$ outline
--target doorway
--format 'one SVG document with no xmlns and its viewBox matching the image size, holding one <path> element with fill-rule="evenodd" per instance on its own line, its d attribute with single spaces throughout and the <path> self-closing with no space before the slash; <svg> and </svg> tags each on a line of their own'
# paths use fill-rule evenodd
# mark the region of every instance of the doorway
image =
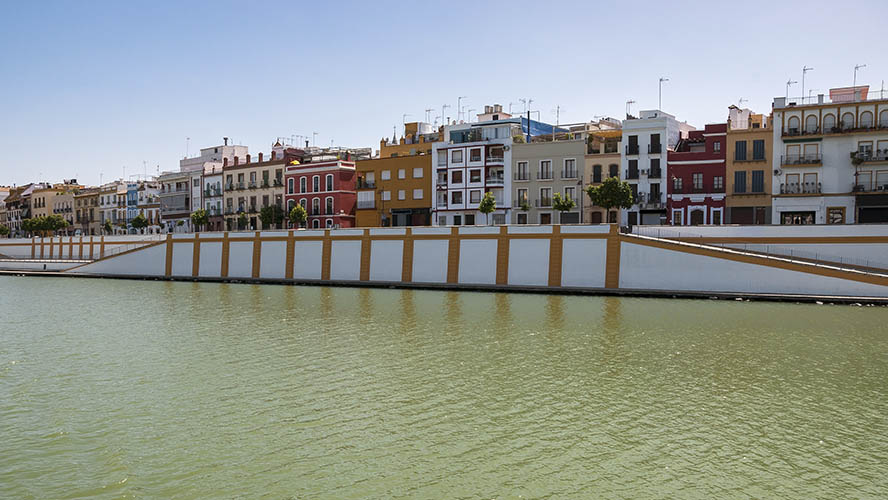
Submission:
<svg viewBox="0 0 888 500">
<path fill-rule="evenodd" d="M 705 217 L 704 211 L 699 209 L 695 209 L 690 212 L 690 225 L 703 225 Z"/>
</svg>

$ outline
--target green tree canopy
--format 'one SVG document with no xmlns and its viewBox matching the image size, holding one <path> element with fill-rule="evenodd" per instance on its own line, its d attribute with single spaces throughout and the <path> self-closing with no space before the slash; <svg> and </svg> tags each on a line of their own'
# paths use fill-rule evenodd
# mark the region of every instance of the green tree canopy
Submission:
<svg viewBox="0 0 888 500">
<path fill-rule="evenodd" d="M 491 191 L 486 192 L 479 205 L 479 211 L 485 214 L 488 225 L 489 223 L 489 214 L 496 210 L 496 201 L 494 196 Z"/>
<path fill-rule="evenodd" d="M 261 208 L 259 217 L 265 229 L 272 226 L 279 228 L 285 217 L 283 209 L 277 205 L 272 205 Z"/>
<path fill-rule="evenodd" d="M 5 236 L 9 235 L 10 231 L 10 229 L 5 225 L 0 224 L 0 236 Z"/>
<path fill-rule="evenodd" d="M 242 230 L 247 228 L 247 223 L 248 225 L 249 220 L 246 214 L 247 213 L 242 213 L 238 216 L 237 220 L 238 224 L 238 229 Z"/>
<path fill-rule="evenodd" d="M 60 215 L 48 215 L 22 220 L 22 229 L 27 232 L 34 233 L 39 232 L 43 235 L 59 230 L 67 228 L 69 225 L 66 219 Z"/>
<path fill-rule="evenodd" d="M 633 203 L 632 191 L 629 183 L 625 181 L 621 181 L 615 177 L 609 177 L 599 185 L 595 186 L 591 185 L 587 187 L 586 191 L 593 205 L 599 206 L 608 211 L 612 208 L 630 208 Z"/>
<path fill-rule="evenodd" d="M 207 211 L 204 209 L 198 209 L 191 214 L 191 220 L 196 232 L 200 230 L 199 229 L 206 226 L 209 221 L 209 217 Z"/>
<path fill-rule="evenodd" d="M 145 228 L 149 226 L 149 220 L 141 213 L 131 220 L 131 224 L 134 229 L 140 230 Z"/>
<path fill-rule="evenodd" d="M 304 207 L 300 204 L 296 204 L 289 212 L 289 218 L 290 222 L 300 228 L 307 220 L 307 213 Z"/>
<path fill-rule="evenodd" d="M 110 234 L 113 232 L 113 228 L 112 224 L 110 220 L 106 220 L 102 226 L 102 227 L 106 233 Z"/>
<path fill-rule="evenodd" d="M 576 202 L 568 196 L 562 196 L 561 193 L 556 192 L 553 196 L 553 208 L 561 213 L 571 210 L 576 206 Z"/>
</svg>

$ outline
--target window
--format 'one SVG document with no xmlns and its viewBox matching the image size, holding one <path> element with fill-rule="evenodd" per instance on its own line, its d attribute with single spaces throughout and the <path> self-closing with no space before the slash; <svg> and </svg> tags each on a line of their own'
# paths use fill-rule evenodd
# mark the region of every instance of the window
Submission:
<svg viewBox="0 0 888 500">
<path fill-rule="evenodd" d="M 299 202 L 303 209 L 306 209 L 307 207 L 307 200 L 306 198 L 302 198 Z"/>
<path fill-rule="evenodd" d="M 462 204 L 463 202 L 463 193 L 460 191 L 455 191 L 451 193 L 451 203 L 454 204 Z"/>
<path fill-rule="evenodd" d="M 517 214 L 517 223 L 520 224 L 527 224 L 527 213 L 521 213 Z"/>
<path fill-rule="evenodd" d="M 795 116 L 791 116 L 788 120 L 787 125 L 787 132 L 790 134 L 798 134 L 800 127 L 800 121 L 799 117 Z"/>
<path fill-rule="evenodd" d="M 438 217 L 438 224 L 441 226 L 446 226 L 447 224 L 447 220 L 446 216 L 442 215 Z"/>
<path fill-rule="evenodd" d="M 834 114 L 828 114 L 823 117 L 823 121 L 822 123 L 824 132 L 831 132 L 835 128 L 836 124 L 836 119 Z"/>
<path fill-rule="evenodd" d="M 562 173 L 562 178 L 576 178 L 577 176 L 576 163 L 576 159 L 564 159 L 564 169 Z"/>
<path fill-rule="evenodd" d="M 333 191 L 334 189 L 334 176 L 331 174 L 327 174 L 326 177 L 326 191 Z"/>
<path fill-rule="evenodd" d="M 438 166 L 447 166 L 447 152 L 448 151 L 444 150 L 442 151 L 438 151 L 438 163 L 437 161 Z"/>
<path fill-rule="evenodd" d="M 267 195 L 263 195 L 262 200 L 262 207 L 264 208 L 268 206 L 269 206 L 269 196 Z"/>
<path fill-rule="evenodd" d="M 453 150 L 451 153 L 451 163 L 458 164 L 464 163 L 463 162 L 463 151 L 461 150 Z"/>
<path fill-rule="evenodd" d="M 388 201 L 391 200 L 391 192 L 389 191 L 382 191 L 381 195 L 381 199 L 384 201 Z"/>
<path fill-rule="evenodd" d="M 470 161 L 473 162 L 480 162 L 481 160 L 481 149 L 479 148 L 472 148 L 474 149 L 470 149 Z"/>
<path fill-rule="evenodd" d="M 295 209 L 295 201 L 291 199 L 287 201 L 287 212 L 289 213 L 294 207 Z"/>
<path fill-rule="evenodd" d="M 609 177 L 618 177 L 619 175 L 619 165 L 615 164 L 610 164 L 609 167 Z"/>
<path fill-rule="evenodd" d="M 869 111 L 865 111 L 860 114 L 859 124 L 861 128 L 872 128 L 873 124 L 873 114 Z"/>
<path fill-rule="evenodd" d="M 734 188 L 734 193 L 746 193 L 746 171 L 735 171 Z"/>
<path fill-rule="evenodd" d="M 841 124 L 843 129 L 852 129 L 854 126 L 854 116 L 851 112 L 847 112 L 841 116 Z"/>
<path fill-rule="evenodd" d="M 307 192 L 306 182 L 306 177 L 301 177 L 300 180 L 300 193 L 304 193 Z"/>
<path fill-rule="evenodd" d="M 413 191 L 413 195 L 412 199 L 417 200 L 422 200 L 424 196 L 423 189 L 414 189 Z"/>
<path fill-rule="evenodd" d="M 199 187 L 200 185 L 200 179 L 198 178 L 194 178 L 193 181 L 193 187 Z"/>
<path fill-rule="evenodd" d="M 845 224 L 845 207 L 827 207 L 827 224 Z"/>
<path fill-rule="evenodd" d="M 721 150 L 721 142 L 719 141 L 715 141 L 713 145 L 713 151 L 716 152 L 720 152 Z"/>
<path fill-rule="evenodd" d="M 753 140 L 753 160 L 765 160 L 765 142 L 763 139 Z"/>
<path fill-rule="evenodd" d="M 313 176 L 312 180 L 312 184 L 313 192 L 319 192 L 320 190 L 320 177 L 316 175 L 317 176 Z"/>
<path fill-rule="evenodd" d="M 454 225 L 458 226 L 462 224 L 462 217 L 459 215 L 455 215 L 453 218 L 453 225 Z"/>
<path fill-rule="evenodd" d="M 320 199 L 318 198 L 313 198 L 312 201 L 312 208 L 311 215 L 320 215 Z"/>
<path fill-rule="evenodd" d="M 382 170 L 381 173 L 381 180 L 390 180 L 391 178 L 391 171 L 389 170 Z"/>
<path fill-rule="evenodd" d="M 402 201 L 406 199 L 406 191 L 404 190 L 398 190 L 398 200 L 400 200 Z"/>
<path fill-rule="evenodd" d="M 735 150 L 734 161 L 745 161 L 747 157 L 747 144 L 745 140 L 741 141 L 735 141 Z"/>
<path fill-rule="evenodd" d="M 628 179 L 638 179 L 639 175 L 638 168 L 638 160 L 628 160 Z"/>
<path fill-rule="evenodd" d="M 470 192 L 470 197 L 469 202 L 472 203 L 480 203 L 481 197 L 481 191 L 479 190 L 473 190 L 471 191 Z"/>
<path fill-rule="evenodd" d="M 470 169 L 469 172 L 470 179 L 469 182 L 472 183 L 480 183 L 481 181 L 481 170 L 479 169 Z"/>
<path fill-rule="evenodd" d="M 413 178 L 422 178 L 423 176 L 423 168 L 421 167 L 417 167 L 413 169 Z"/>
<path fill-rule="evenodd" d="M 538 206 L 547 207 L 551 206 L 551 188 L 540 188 L 540 198 Z"/>
<path fill-rule="evenodd" d="M 334 214 L 334 201 L 333 197 L 327 197 L 325 200 L 325 214 L 330 215 Z"/>
<path fill-rule="evenodd" d="M 292 194 L 294 193 L 294 189 L 295 183 L 294 179 L 290 178 L 289 180 L 288 178 L 288 194 Z"/>
<path fill-rule="evenodd" d="M 455 171 L 451 171 L 451 183 L 454 184 L 462 184 L 463 180 L 463 172 L 460 170 L 453 170 Z"/>
<path fill-rule="evenodd" d="M 320 227 L 320 222 L 318 219 L 314 219 L 312 223 L 312 227 L 315 229 L 321 228 Z"/>
<path fill-rule="evenodd" d="M 525 161 L 517 162 L 517 171 L 516 180 L 528 180 L 528 163 Z"/>
<path fill-rule="evenodd" d="M 527 203 L 528 191 L 526 188 L 522 188 L 517 190 L 517 201 L 518 205 L 516 206 L 520 207 L 525 204 Z"/>
<path fill-rule="evenodd" d="M 465 225 L 475 225 L 475 215 L 473 214 L 466 214 L 465 217 Z"/>
<path fill-rule="evenodd" d="M 810 134 L 817 132 L 817 116 L 813 115 L 808 115 L 805 119 L 805 131 Z"/>
<path fill-rule="evenodd" d="M 765 189 L 764 186 L 764 170 L 757 170 L 752 172 L 752 192 L 757 193 L 763 193 Z"/>
<path fill-rule="evenodd" d="M 600 165 L 594 165 L 593 168 L 593 173 L 592 182 L 594 183 L 598 183 L 602 182 L 602 166 Z"/>
<path fill-rule="evenodd" d="M 713 187 L 716 192 L 719 192 L 723 190 L 724 186 L 724 177 L 722 176 L 714 176 L 713 181 Z"/>
<path fill-rule="evenodd" d="M 547 179 L 552 179 L 552 175 L 551 160 L 541 160 L 539 164 L 539 168 L 538 179 L 546 180 Z"/>
<path fill-rule="evenodd" d="M 576 200 L 575 193 L 576 188 L 574 187 L 565 187 L 564 190 L 564 195 L 566 199 L 575 200 Z"/>
<path fill-rule="evenodd" d="M 436 206 L 443 207 L 447 206 L 447 199 L 446 192 L 440 191 L 437 192 L 436 201 Z"/>
<path fill-rule="evenodd" d="M 683 179 L 678 177 L 674 178 L 673 179 L 673 192 L 677 193 L 681 193 L 682 191 Z"/>
<path fill-rule="evenodd" d="M 406 169 L 399 169 L 398 172 L 398 179 L 405 179 L 406 177 Z"/>
<path fill-rule="evenodd" d="M 333 220 L 331 219 L 326 219 L 325 222 L 325 227 L 328 228 L 332 228 L 333 226 Z"/>
<path fill-rule="evenodd" d="M 659 158 L 652 158 L 650 161 L 650 168 L 649 177 L 653 177 L 657 178 L 661 177 L 660 160 Z"/>
<path fill-rule="evenodd" d="M 682 214 L 683 216 L 682 210 L 673 210 L 672 213 L 672 224 L 674 225 L 681 226 L 682 224 Z"/>
<path fill-rule="evenodd" d="M 660 200 L 660 183 L 650 183 L 650 201 L 655 202 Z"/>
</svg>

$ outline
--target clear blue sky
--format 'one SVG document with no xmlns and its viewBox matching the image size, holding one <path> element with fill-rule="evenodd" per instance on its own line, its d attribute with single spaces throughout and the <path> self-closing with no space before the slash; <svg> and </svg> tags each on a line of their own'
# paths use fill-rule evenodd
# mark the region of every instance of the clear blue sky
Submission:
<svg viewBox="0 0 888 500">
<path fill-rule="evenodd" d="M 753 110 L 768 112 L 772 98 L 784 94 L 787 79 L 800 80 L 803 64 L 815 67 L 806 80 L 807 87 L 821 90 L 851 84 L 854 64 L 866 64 L 857 81 L 877 89 L 888 76 L 888 58 L 881 21 L 888 18 L 888 4 L 884 0 L 849 2 L 734 2 L 723 7 L 720 2 L 509 2 L 139 2 L 6 2 L 0 20 L 0 185 L 76 177 L 82 183 L 98 183 L 100 171 L 106 180 L 137 172 L 176 169 L 191 137 L 191 151 L 218 144 L 225 135 L 257 152 L 268 150 L 275 137 L 318 133 L 317 144 L 372 147 L 409 113 L 409 120 L 424 119 L 425 109 L 451 105 L 448 115 L 454 116 L 458 95 L 471 109 L 531 97 L 544 120 L 554 122 L 554 106 L 562 105 L 561 122 L 588 121 L 598 114 L 622 118 L 628 98 L 637 101 L 636 110 L 657 107 L 657 79 L 664 75 L 663 109 L 696 126 L 725 120 L 727 107 L 743 96 Z"/>
</svg>

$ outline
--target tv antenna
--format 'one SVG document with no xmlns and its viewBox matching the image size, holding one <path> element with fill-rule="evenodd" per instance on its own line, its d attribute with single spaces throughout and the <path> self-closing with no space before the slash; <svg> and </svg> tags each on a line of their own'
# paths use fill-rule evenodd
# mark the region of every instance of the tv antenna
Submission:
<svg viewBox="0 0 888 500">
<path fill-rule="evenodd" d="M 631 106 L 637 102 L 633 100 L 627 100 L 626 103 L 626 111 L 627 119 L 630 115 L 631 117 Z"/>
<path fill-rule="evenodd" d="M 853 86 L 856 87 L 856 82 L 857 74 L 858 70 L 866 67 L 867 65 L 865 64 L 861 64 L 863 65 L 855 65 L 854 69 L 854 73 Z"/>
<path fill-rule="evenodd" d="M 669 79 L 665 77 L 660 77 L 659 79 L 658 90 L 658 108 L 661 112 L 662 110 L 662 84 L 669 81 Z"/>
<path fill-rule="evenodd" d="M 786 98 L 788 101 L 789 95 L 789 90 L 791 86 L 792 85 L 798 83 L 797 81 L 792 81 L 794 80 L 789 79 L 786 84 Z"/>
<path fill-rule="evenodd" d="M 815 68 L 811 67 L 803 66 L 801 90 L 803 100 L 804 102 L 805 96 L 805 76 L 807 72 L 812 70 Z"/>
</svg>

